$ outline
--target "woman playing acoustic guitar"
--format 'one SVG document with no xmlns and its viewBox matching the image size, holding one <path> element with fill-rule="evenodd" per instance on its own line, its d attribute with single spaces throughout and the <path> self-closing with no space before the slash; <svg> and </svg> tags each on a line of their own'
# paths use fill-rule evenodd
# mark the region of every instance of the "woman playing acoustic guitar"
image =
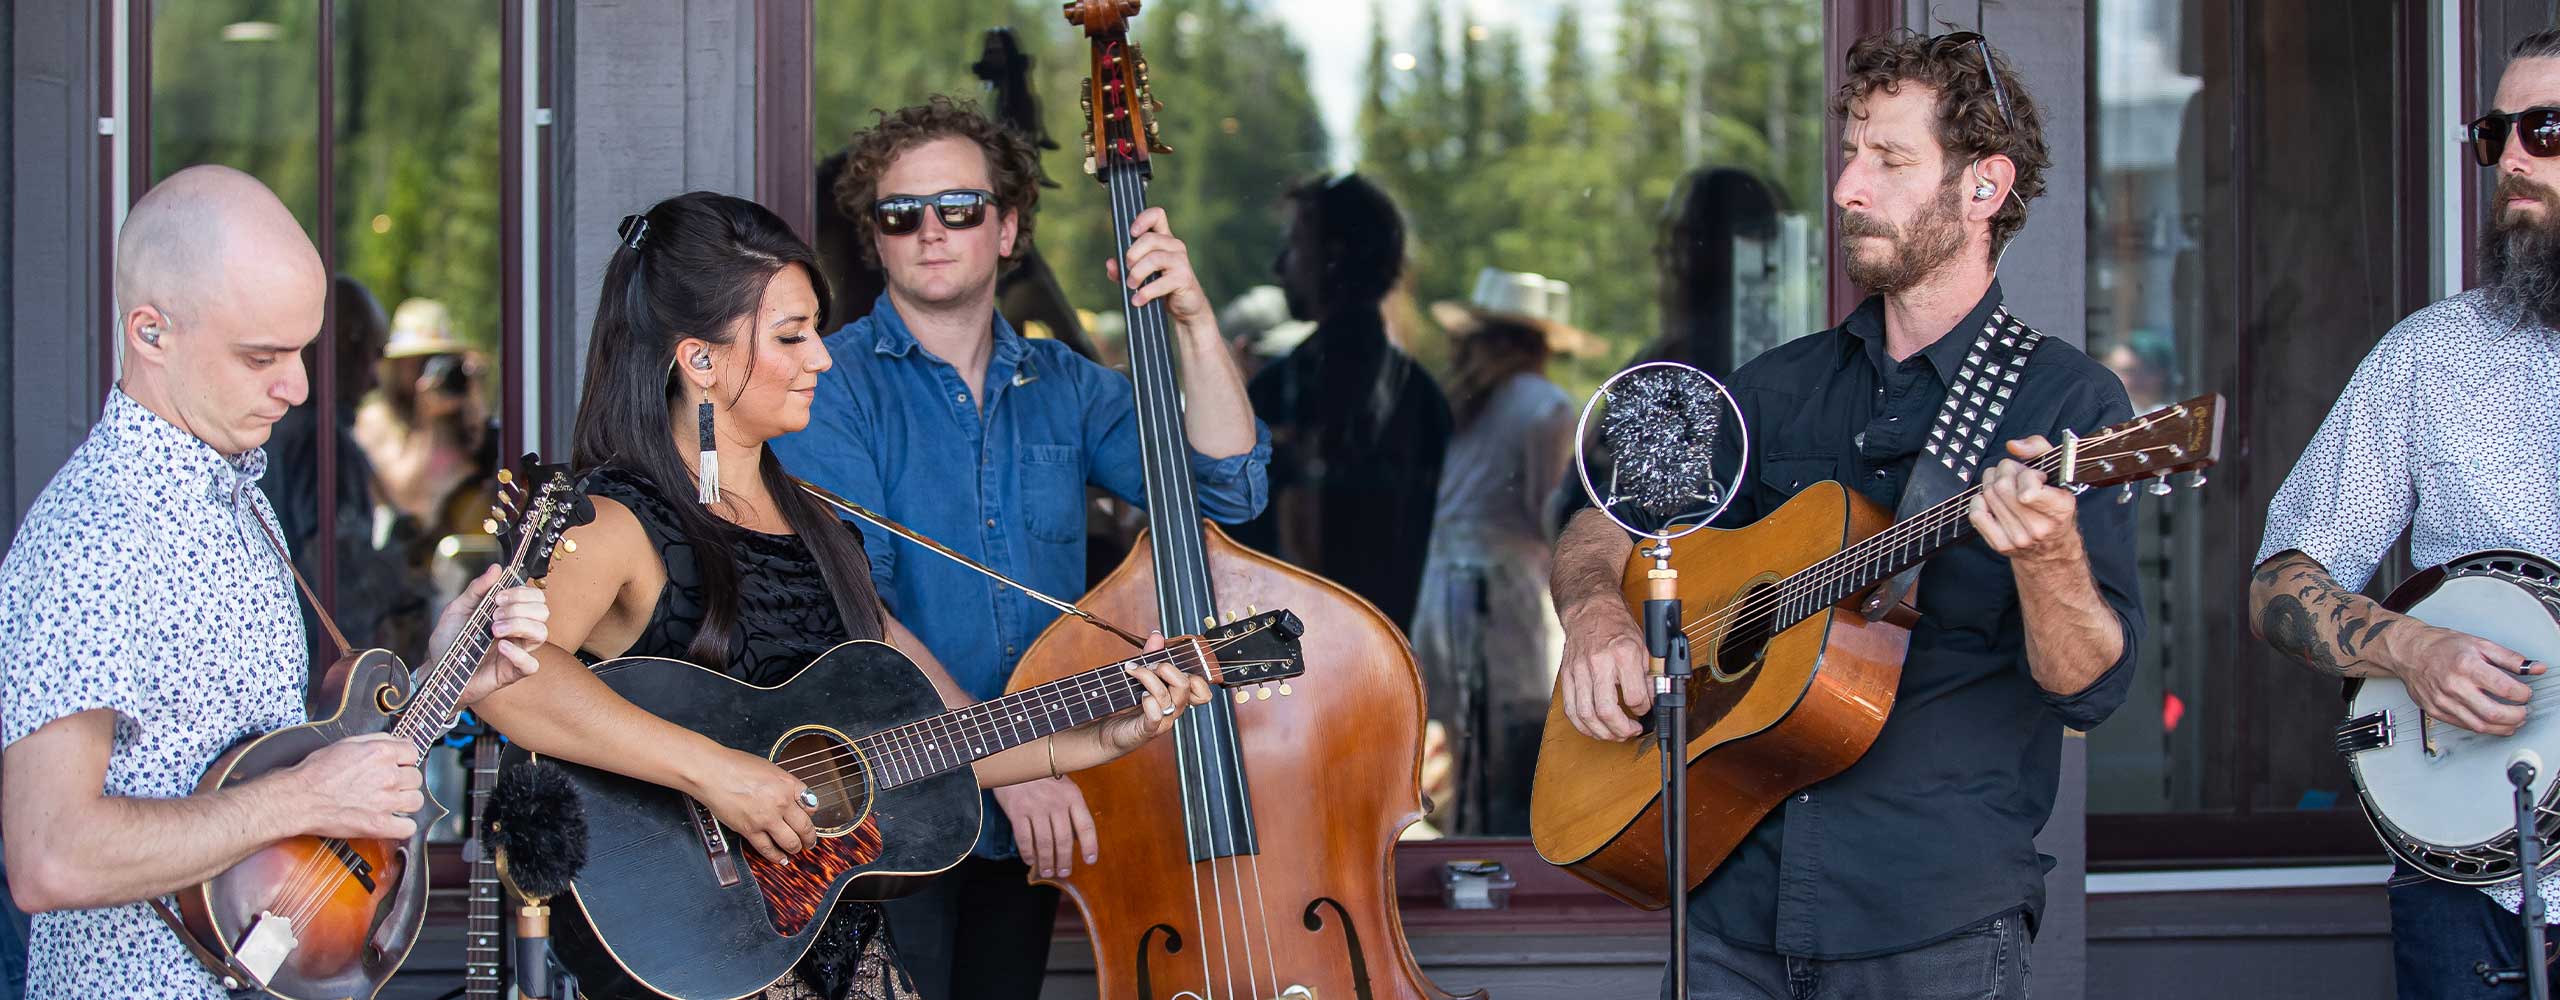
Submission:
<svg viewBox="0 0 2560 1000">
<path fill-rule="evenodd" d="M 669 199 L 623 224 L 623 242 L 605 269 L 572 456 L 596 502 L 595 521 L 570 533 L 577 551 L 559 557 L 551 575 L 550 645 L 540 651 L 547 671 L 482 705 L 484 715 L 525 749 L 685 792 L 766 858 L 778 861 L 816 843 L 804 783 L 766 758 L 733 750 L 631 705 L 580 664 L 619 656 L 654 656 L 687 661 L 754 684 L 776 685 L 829 649 L 853 639 L 885 639 L 921 666 L 951 705 L 968 702 L 921 643 L 881 607 L 858 535 L 797 488 L 764 444 L 807 425 L 816 377 L 832 364 L 818 334 L 826 328 L 829 299 L 812 251 L 769 211 L 743 199 L 701 192 Z M 1183 708 L 1209 700 L 1209 686 L 1167 665 L 1132 672 L 1149 692 L 1141 709 L 977 761 L 978 782 L 996 787 L 1102 764 L 1169 730 Z M 885 939 L 875 904 L 841 904 L 799 966 L 765 992 L 768 997 L 914 997 Z"/>
</svg>

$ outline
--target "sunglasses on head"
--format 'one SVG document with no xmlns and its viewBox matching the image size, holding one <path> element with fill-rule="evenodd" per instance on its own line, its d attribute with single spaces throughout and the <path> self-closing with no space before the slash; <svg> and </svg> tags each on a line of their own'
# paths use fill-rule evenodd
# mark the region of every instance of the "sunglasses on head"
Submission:
<svg viewBox="0 0 2560 1000">
<path fill-rule="evenodd" d="M 872 208 L 875 225 L 884 236 L 902 236 L 914 233 L 921 227 L 928 210 L 938 215 L 943 228 L 954 230 L 973 228 L 986 220 L 995 198 L 991 192 L 977 189 L 956 189 L 923 196 L 897 195 L 879 199 Z"/>
<path fill-rule="evenodd" d="M 1943 56 L 1972 45 L 1978 50 L 1985 75 L 1992 90 L 2004 124 L 2014 126 L 2014 120 L 2004 86 L 1997 72 L 1987 40 L 1981 34 L 1971 31 L 1961 31 L 1931 37 L 1927 43 L 1933 54 Z"/>
<path fill-rule="evenodd" d="M 2514 113 L 2496 113 L 2485 115 L 2470 122 L 2466 129 L 2465 140 L 2471 147 L 2476 162 L 2483 166 L 2494 166 L 2501 159 L 2511 130 L 2528 154 L 2539 159 L 2560 155 L 2560 108 L 2538 107 Z"/>
</svg>

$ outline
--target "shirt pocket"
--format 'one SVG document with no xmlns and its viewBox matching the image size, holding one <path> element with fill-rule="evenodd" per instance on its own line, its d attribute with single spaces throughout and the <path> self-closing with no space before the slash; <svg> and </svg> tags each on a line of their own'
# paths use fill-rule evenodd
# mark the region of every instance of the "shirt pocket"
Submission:
<svg viewBox="0 0 2560 1000">
<path fill-rule="evenodd" d="M 1835 478 L 1837 460 L 1832 456 L 1797 453 L 1771 456 L 1760 461 L 1758 489 L 1764 516 L 1801 492 L 1817 483 Z"/>
<path fill-rule="evenodd" d="M 1070 444 L 1024 444 L 1021 498 L 1024 509 L 1022 516 L 1030 536 L 1037 541 L 1060 544 L 1074 543 L 1083 540 L 1085 527 L 1084 478 L 1080 448 Z"/>
</svg>

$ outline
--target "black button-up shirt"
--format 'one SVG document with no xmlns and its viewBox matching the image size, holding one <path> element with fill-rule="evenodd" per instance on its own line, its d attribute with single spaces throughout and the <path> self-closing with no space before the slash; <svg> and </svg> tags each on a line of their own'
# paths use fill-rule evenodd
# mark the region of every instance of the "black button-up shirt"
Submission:
<svg viewBox="0 0 2560 1000">
<path fill-rule="evenodd" d="M 1694 926 L 1738 945 L 1800 956 L 1840 960 L 1926 945 L 1991 917 L 2024 910 L 2031 923 L 2041 915 L 2044 873 L 2055 863 L 2032 844 L 2054 807 L 2062 729 L 2094 727 L 2124 701 L 2141 626 L 2131 511 L 2111 490 L 2091 490 L 2078 505 L 2080 528 L 2098 591 L 2124 624 L 2124 653 L 2098 682 L 2072 695 L 2047 693 L 2030 674 L 2015 579 L 2006 560 L 1975 536 L 1945 549 L 1925 566 L 1916 589 L 1922 619 L 1912 635 L 1894 707 L 1873 747 L 1852 767 L 1789 798 L 1758 825 L 1689 900 Z M 1840 326 L 1778 346 L 1743 367 L 1729 380 L 1752 434 L 1750 477 L 1717 527 L 1747 525 L 1817 481 L 1838 480 L 1892 511 L 1953 373 L 2002 298 L 1996 282 L 1970 316 L 1923 351 L 1896 363 L 1886 352 L 1883 302 L 1871 298 Z M 2005 439 L 2090 432 L 2131 417 L 2129 400 L 2117 376 L 2068 343 L 2049 337 L 2032 356 L 1998 433 Z"/>
</svg>

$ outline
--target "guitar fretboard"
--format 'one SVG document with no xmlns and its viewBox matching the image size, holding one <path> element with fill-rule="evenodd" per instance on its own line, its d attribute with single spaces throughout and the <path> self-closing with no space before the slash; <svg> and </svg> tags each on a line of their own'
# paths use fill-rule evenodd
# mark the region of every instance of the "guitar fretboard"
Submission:
<svg viewBox="0 0 2560 1000">
<path fill-rule="evenodd" d="M 879 732 L 855 741 L 862 757 L 869 762 L 868 775 L 872 789 L 887 789 L 941 774 L 1011 748 L 1139 706 L 1147 693 L 1141 683 L 1124 672 L 1126 666 L 1171 663 L 1187 674 L 1200 675 L 1207 670 L 1211 654 L 1205 642 L 1193 637 L 1152 653 L 917 722 Z"/>
<path fill-rule="evenodd" d="M 525 584 L 511 564 L 473 610 L 455 644 L 426 672 L 392 732 L 409 742 L 420 761 L 453 725 L 458 715 L 461 696 L 479 665 L 494 643 L 491 631 L 496 594 L 505 589 Z"/>
<path fill-rule="evenodd" d="M 501 885 L 491 848 L 480 831 L 487 818 L 488 801 L 498 776 L 499 752 L 496 733 L 485 731 L 474 739 L 469 843 L 473 846 L 466 948 L 465 993 L 467 1000 L 504 1000 L 507 991 L 501 973 L 504 904 Z"/>
</svg>

